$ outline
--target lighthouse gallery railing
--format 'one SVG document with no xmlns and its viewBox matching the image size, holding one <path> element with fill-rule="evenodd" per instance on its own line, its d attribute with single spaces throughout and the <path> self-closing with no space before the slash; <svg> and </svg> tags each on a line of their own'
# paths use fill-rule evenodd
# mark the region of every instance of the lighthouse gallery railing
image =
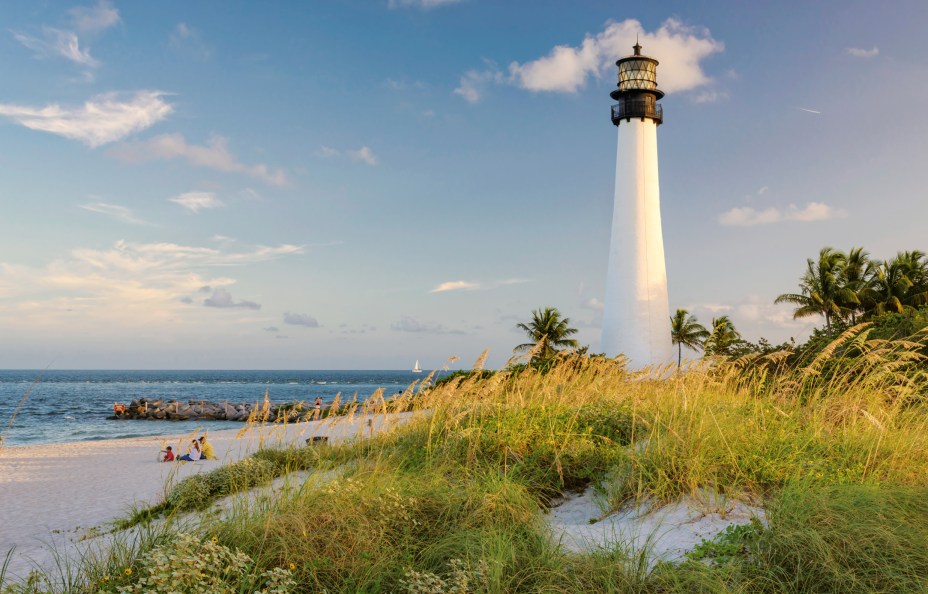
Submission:
<svg viewBox="0 0 928 594">
<path fill-rule="evenodd" d="M 655 120 L 656 124 L 660 125 L 663 120 L 663 112 L 662 105 L 647 101 L 619 101 L 621 102 L 612 106 L 612 123 L 619 126 L 620 121 L 633 118 L 649 118 Z"/>
</svg>

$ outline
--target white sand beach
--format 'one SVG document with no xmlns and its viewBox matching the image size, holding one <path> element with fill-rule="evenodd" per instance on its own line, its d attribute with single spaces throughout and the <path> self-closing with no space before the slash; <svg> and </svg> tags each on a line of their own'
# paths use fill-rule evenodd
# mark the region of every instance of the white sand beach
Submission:
<svg viewBox="0 0 928 594">
<path fill-rule="evenodd" d="M 294 443 L 301 445 L 310 436 L 327 436 L 333 444 L 362 434 L 377 432 L 408 419 L 408 414 L 394 415 L 365 415 L 281 426 L 256 427 L 209 432 L 207 440 L 214 444 L 217 460 L 190 462 L 160 463 L 160 451 L 169 444 L 177 453 L 184 453 L 193 435 L 182 435 L 0 448 L 0 558 L 15 546 L 8 574 L 23 577 L 35 566 L 48 569 L 56 562 L 53 550 L 77 552 L 88 537 L 108 530 L 112 521 L 128 515 L 132 507 L 160 502 L 167 482 L 215 468 L 223 463 L 240 459 L 265 445 Z M 210 429 L 207 422 L 202 430 Z"/>
</svg>

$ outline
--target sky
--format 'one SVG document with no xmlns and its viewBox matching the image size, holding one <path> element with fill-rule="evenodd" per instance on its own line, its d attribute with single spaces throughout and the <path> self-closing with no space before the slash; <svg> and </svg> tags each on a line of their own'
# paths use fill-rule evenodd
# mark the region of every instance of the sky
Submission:
<svg viewBox="0 0 928 594">
<path fill-rule="evenodd" d="M 728 314 L 747 340 L 802 340 L 819 320 L 793 320 L 790 307 L 772 304 L 778 294 L 795 291 L 806 260 L 825 246 L 863 246 L 877 259 L 910 249 L 926 250 L 928 118 L 928 4 L 922 1 L 809 3 L 429 0 L 74 2 L 13 0 L 4 4 L 0 35 L 0 367 L 118 369 L 409 369 L 418 358 L 424 368 L 468 366 L 489 348 L 488 366 L 503 366 L 524 336 L 514 327 L 542 307 L 557 307 L 579 330 L 578 341 L 598 352 L 611 223 L 617 129 L 609 121 L 617 59 L 629 53 L 637 35 L 645 54 L 656 58 L 665 116 L 658 133 L 662 215 L 671 309 L 686 308 L 706 325 L 714 315 Z"/>
</svg>

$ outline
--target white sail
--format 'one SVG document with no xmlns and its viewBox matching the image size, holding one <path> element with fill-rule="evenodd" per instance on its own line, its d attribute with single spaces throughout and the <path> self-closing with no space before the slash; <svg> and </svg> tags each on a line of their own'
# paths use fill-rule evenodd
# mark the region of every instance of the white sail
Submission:
<svg viewBox="0 0 928 594">
<path fill-rule="evenodd" d="M 422 371 L 421 366 L 420 368 L 419 360 L 416 360 L 414 368 L 411 371 L 415 373 L 421 373 Z"/>
</svg>

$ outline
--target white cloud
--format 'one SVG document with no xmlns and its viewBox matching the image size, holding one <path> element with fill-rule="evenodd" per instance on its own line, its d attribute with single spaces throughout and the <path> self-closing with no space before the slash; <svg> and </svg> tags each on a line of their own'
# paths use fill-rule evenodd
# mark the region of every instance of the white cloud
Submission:
<svg viewBox="0 0 928 594">
<path fill-rule="evenodd" d="M 463 0 L 388 0 L 388 7 L 392 9 L 410 7 L 425 9 L 430 9 L 448 5 L 455 4 Z"/>
<path fill-rule="evenodd" d="M 186 192 L 168 200 L 178 204 L 190 210 L 195 213 L 205 209 L 219 208 L 226 205 L 211 192 Z"/>
<path fill-rule="evenodd" d="M 777 209 L 772 207 L 764 210 L 759 210 L 752 207 L 736 207 L 719 215 L 719 221 L 722 225 L 733 226 L 749 226 L 766 224 L 778 222 L 782 220 L 782 213 Z"/>
<path fill-rule="evenodd" d="M 370 166 L 376 166 L 379 162 L 377 157 L 369 147 L 365 146 L 355 150 L 342 150 L 326 146 L 321 146 L 318 154 L 323 157 L 330 158 L 346 156 L 355 161 L 364 163 Z"/>
<path fill-rule="evenodd" d="M 378 164 L 378 160 L 376 156 L 370 148 L 366 146 L 362 146 L 359 150 L 349 150 L 345 152 L 350 158 L 356 161 L 362 162 L 370 166 L 375 166 Z"/>
<path fill-rule="evenodd" d="M 472 290 L 480 287 L 479 283 L 464 281 L 449 281 L 440 284 L 428 292 L 432 293 L 436 293 L 460 290 Z"/>
<path fill-rule="evenodd" d="M 266 164 L 247 165 L 239 161 L 229 152 L 227 139 L 220 136 L 212 136 L 206 145 L 188 144 L 181 133 L 160 135 L 145 141 L 137 141 L 120 145 L 107 151 L 108 155 L 129 162 L 142 162 L 154 160 L 168 160 L 176 158 L 182 158 L 192 165 L 233 173 L 241 173 L 275 186 L 284 186 L 289 182 L 284 169 L 272 169 Z"/>
<path fill-rule="evenodd" d="M 845 52 L 854 57 L 863 58 L 873 58 L 879 54 L 879 49 L 877 46 L 873 46 L 870 50 L 858 48 L 846 48 Z"/>
<path fill-rule="evenodd" d="M 12 31 L 15 40 L 34 52 L 37 58 L 60 57 L 89 69 L 99 67 L 99 62 L 90 53 L 87 47 L 82 48 L 78 32 L 91 35 L 100 32 L 117 24 L 120 20 L 118 11 L 107 2 L 103 1 L 92 7 L 77 7 L 70 10 L 71 19 L 75 30 L 43 26 L 39 37 L 20 32 Z M 85 74 L 89 80 L 94 77 L 88 70 Z"/>
<path fill-rule="evenodd" d="M 693 95 L 690 100 L 695 103 L 699 104 L 704 103 L 711 103 L 726 100 L 730 97 L 727 92 L 714 90 L 703 90 Z"/>
<path fill-rule="evenodd" d="M 14 32 L 13 37 L 24 46 L 34 52 L 38 58 L 55 57 L 61 57 L 83 66 L 93 68 L 98 66 L 99 62 L 91 56 L 89 49 L 81 49 L 80 40 L 75 32 L 48 27 L 42 27 L 42 38 L 30 36 L 24 33 Z"/>
<path fill-rule="evenodd" d="M 501 280 L 486 282 L 474 282 L 461 280 L 444 282 L 438 285 L 429 291 L 431 293 L 437 293 L 461 290 L 490 290 L 508 286 L 527 283 L 532 281 L 522 278 L 511 278 Z"/>
<path fill-rule="evenodd" d="M 140 225 L 149 224 L 135 216 L 129 208 L 123 206 L 98 202 L 80 205 L 79 207 L 88 211 L 94 212 L 106 215 L 126 223 Z"/>
<path fill-rule="evenodd" d="M 833 207 L 820 202 L 811 202 L 802 207 L 790 204 L 785 210 L 774 207 L 762 210 L 749 207 L 737 207 L 725 212 L 720 215 L 718 220 L 722 225 L 731 226 L 755 226 L 789 221 L 804 222 L 810 222 L 834 219 L 844 218 L 848 215 L 845 210 Z"/>
<path fill-rule="evenodd" d="M 213 290 L 212 295 L 203 301 L 203 305 L 207 307 L 218 308 L 239 308 L 257 310 L 261 308 L 260 304 L 250 301 L 242 300 L 238 301 L 234 301 L 231 294 L 224 288 L 219 287 Z"/>
<path fill-rule="evenodd" d="M 283 323 L 290 325 L 297 325 L 311 328 L 315 328 L 319 327 L 318 320 L 311 315 L 287 312 L 283 315 Z"/>
<path fill-rule="evenodd" d="M 453 93 L 461 96 L 468 102 L 473 104 L 479 102 L 485 93 L 486 87 L 491 83 L 499 84 L 505 82 L 505 77 L 494 64 L 488 62 L 485 70 L 481 71 L 472 69 L 466 72 L 460 79 L 458 87 L 454 89 Z"/>
<path fill-rule="evenodd" d="M 123 328 L 149 327 L 154 323 L 172 324 L 193 312 L 188 304 L 211 296 L 213 306 L 225 304 L 223 293 L 215 294 L 216 289 L 234 284 L 236 279 L 216 273 L 217 268 L 264 262 L 302 253 L 302 247 L 287 245 L 273 246 L 234 246 L 225 250 L 169 243 L 141 243 L 120 241 L 108 249 L 78 248 L 42 267 L 29 267 L 0 263 L 0 295 L 11 298 L 0 300 L 0 324 L 29 323 L 31 328 L 44 328 L 59 322 L 73 329 L 76 325 L 88 332 L 116 325 Z M 253 302 L 233 301 L 230 296 L 229 303 L 245 309 L 255 309 Z"/>
<path fill-rule="evenodd" d="M 179 269 L 187 267 L 220 266 L 234 266 L 275 260 L 284 256 L 304 253 L 304 247 L 285 243 L 275 247 L 261 245 L 237 251 L 226 251 L 214 248 L 189 246 L 166 242 L 158 243 L 137 243 L 120 240 L 111 249 L 103 250 L 80 248 L 72 251 L 72 257 L 84 263 L 99 268 L 111 268 L 129 271 L 172 269 Z M 200 286 L 209 285 L 201 282 Z"/>
<path fill-rule="evenodd" d="M 823 203 L 817 202 L 810 202 L 803 208 L 799 208 L 794 205 L 790 205 L 788 210 L 785 214 L 786 220 L 793 220 L 803 222 L 809 222 L 842 218 L 848 216 L 845 210 L 835 208 Z"/>
<path fill-rule="evenodd" d="M 391 324 L 391 329 L 397 331 L 415 333 L 440 334 L 465 334 L 465 331 L 449 329 L 438 323 L 426 322 L 422 322 L 411 316 L 404 316 L 399 320 Z"/>
<path fill-rule="evenodd" d="M 57 104 L 50 104 L 43 107 L 35 107 L 10 104 L 0 104 L 0 114 L 25 127 L 54 134 L 79 141 L 91 147 L 95 147 L 122 139 L 133 133 L 143 130 L 166 118 L 174 108 L 163 99 L 166 93 L 158 91 L 138 91 L 132 98 L 122 100 L 117 93 L 97 95 L 80 106 L 61 106 Z"/>
<path fill-rule="evenodd" d="M 77 7 L 73 8 L 69 11 L 71 15 L 74 26 L 83 33 L 95 33 L 109 28 L 119 23 L 121 21 L 118 10 L 112 7 L 110 3 L 104 0 L 100 0 L 95 6 L 89 7 Z"/>
<path fill-rule="evenodd" d="M 710 83 L 711 79 L 703 72 L 700 62 L 707 57 L 724 50 L 724 43 L 714 40 L 707 29 L 688 26 L 672 18 L 667 20 L 653 33 L 646 32 L 638 20 L 630 19 L 620 22 L 608 21 L 603 31 L 594 36 L 588 35 L 578 47 L 558 45 L 546 56 L 521 64 L 513 61 L 509 68 L 511 80 L 520 87 L 532 91 L 575 92 L 586 84 L 590 77 L 599 78 L 612 69 L 616 59 L 629 54 L 637 37 L 644 48 L 643 53 L 660 60 L 659 74 L 660 88 L 668 93 L 690 90 Z"/>
<path fill-rule="evenodd" d="M 813 318 L 793 319 L 794 306 L 787 304 L 773 304 L 774 298 L 755 295 L 748 295 L 728 304 L 716 303 L 708 303 L 692 305 L 686 308 L 690 313 L 694 314 L 703 325 L 708 327 L 712 318 L 721 315 L 728 315 L 739 330 L 748 330 L 750 334 L 745 335 L 746 340 L 755 341 L 769 332 L 778 333 L 780 337 L 773 337 L 774 343 L 783 340 L 783 330 L 795 335 L 810 330 L 818 322 Z"/>
</svg>

